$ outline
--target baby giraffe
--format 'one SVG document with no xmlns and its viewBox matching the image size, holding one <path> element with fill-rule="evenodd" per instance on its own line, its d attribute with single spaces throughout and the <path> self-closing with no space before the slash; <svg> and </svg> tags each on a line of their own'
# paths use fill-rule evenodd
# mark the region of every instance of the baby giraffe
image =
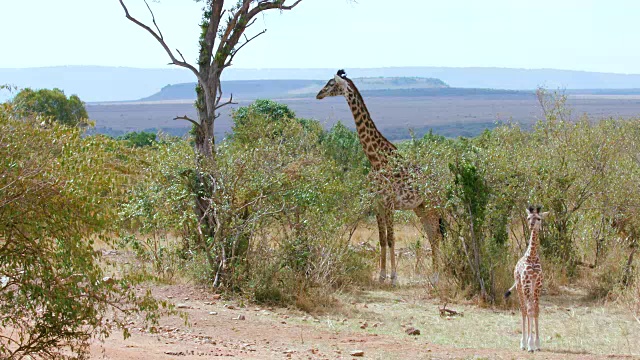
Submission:
<svg viewBox="0 0 640 360">
<path fill-rule="evenodd" d="M 527 210 L 527 219 L 531 233 L 528 247 L 524 255 L 518 262 L 515 268 L 514 273 L 515 283 L 505 294 L 506 299 L 515 287 L 518 293 L 522 318 L 522 330 L 521 349 L 525 351 L 525 345 L 529 353 L 540 349 L 539 330 L 538 324 L 539 308 L 539 300 L 542 287 L 543 274 L 538 253 L 539 240 L 538 236 L 541 226 L 541 221 L 549 212 L 540 213 L 541 207 L 534 208 L 533 206 L 529 206 Z M 535 320 L 535 340 L 532 331 L 532 324 Z M 525 320 L 527 326 L 525 329 Z"/>
</svg>

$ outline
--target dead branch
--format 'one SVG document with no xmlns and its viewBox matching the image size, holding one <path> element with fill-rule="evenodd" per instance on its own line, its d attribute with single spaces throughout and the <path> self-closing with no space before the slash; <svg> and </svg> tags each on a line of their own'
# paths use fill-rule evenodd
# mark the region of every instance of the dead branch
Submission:
<svg viewBox="0 0 640 360">
<path fill-rule="evenodd" d="M 182 116 L 178 116 L 173 119 L 174 120 L 184 120 L 188 121 L 197 126 L 200 126 L 200 124 L 194 120 L 190 118 L 186 115 Z"/>
<path fill-rule="evenodd" d="M 245 46 L 251 41 L 263 34 L 266 33 L 267 29 L 265 29 L 253 36 L 254 37 L 248 38 L 245 34 L 245 37 L 246 41 L 237 48 L 232 50 L 229 55 L 229 57 L 227 61 L 224 65 L 224 67 L 228 67 L 231 66 L 231 63 L 236 54 Z"/>
<path fill-rule="evenodd" d="M 254 17 L 254 16 L 263 11 L 271 9 L 279 9 L 282 11 L 286 10 L 290 10 L 297 6 L 302 0 L 296 0 L 292 5 L 286 6 L 284 5 L 284 1 L 260 1 L 257 6 L 248 13 L 249 20 Z"/>
<path fill-rule="evenodd" d="M 238 104 L 237 102 L 233 102 L 233 94 L 230 94 L 230 96 L 229 100 L 221 104 L 219 104 L 215 106 L 215 110 L 217 110 L 224 106 L 231 104 Z"/>
<path fill-rule="evenodd" d="M 162 40 L 163 38 L 163 36 L 155 20 L 155 16 L 148 3 L 146 0 L 144 0 L 145 4 L 147 7 L 152 17 L 152 21 L 157 30 L 159 35 Z"/>
<path fill-rule="evenodd" d="M 297 6 L 303 0 L 297 0 L 291 5 L 284 5 L 284 1 L 272 0 L 274 1 L 259 1 L 257 6 L 250 10 L 251 0 L 243 0 L 242 6 L 235 12 L 234 16 L 230 18 L 225 30 L 220 38 L 220 42 L 217 49 L 217 54 L 224 54 L 230 56 L 229 60 L 226 56 L 218 61 L 216 65 L 210 68 L 210 75 L 217 71 L 221 71 L 230 65 L 233 58 L 238 51 L 251 40 L 264 33 L 266 29 L 250 39 L 238 48 L 234 50 L 245 30 L 255 22 L 255 16 L 264 11 L 272 9 L 290 10 Z"/>
<path fill-rule="evenodd" d="M 439 308 L 439 312 L 441 317 L 450 316 L 464 316 L 463 312 L 459 312 L 451 309 L 448 309 L 446 308 L 447 304 L 446 302 L 442 308 Z"/>
<path fill-rule="evenodd" d="M 119 0 L 120 3 L 125 13 L 126 18 L 147 31 L 156 39 L 165 50 L 169 56 L 171 60 L 171 64 L 186 68 L 193 72 L 201 84 L 205 84 L 204 78 L 203 78 L 195 67 L 185 61 L 184 62 L 184 57 L 182 57 L 183 61 L 178 60 L 168 46 L 164 40 L 160 31 L 157 25 L 152 11 L 147 3 L 147 6 L 152 15 L 153 22 L 157 29 L 158 29 L 158 33 L 151 28 L 134 17 L 130 15 L 130 14 L 123 0 Z M 203 86 L 204 91 L 208 93 L 208 90 L 206 86 Z"/>
</svg>

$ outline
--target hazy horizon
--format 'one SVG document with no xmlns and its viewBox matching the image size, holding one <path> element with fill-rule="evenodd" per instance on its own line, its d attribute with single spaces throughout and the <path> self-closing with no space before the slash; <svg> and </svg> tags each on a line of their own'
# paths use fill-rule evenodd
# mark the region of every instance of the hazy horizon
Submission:
<svg viewBox="0 0 640 360">
<path fill-rule="evenodd" d="M 457 69 L 495 69 L 518 70 L 549 71 L 563 71 L 585 73 L 596 73 L 622 75 L 640 75 L 640 71 L 631 73 L 627 73 L 611 71 L 598 71 L 580 70 L 565 68 L 538 68 L 516 67 L 481 66 L 399 66 L 384 66 L 362 67 L 357 67 L 352 69 L 365 69 L 369 70 L 403 68 L 434 68 Z M 175 65 L 159 67 L 119 66 L 112 65 L 75 64 L 77 65 L 56 65 L 40 66 L 18 67 L 0 67 L 0 70 L 22 70 L 35 69 L 58 68 L 74 67 L 97 68 L 117 68 L 147 70 L 177 70 L 186 72 L 192 74 L 190 70 Z M 329 70 L 334 71 L 338 69 L 349 69 L 344 67 L 338 67 L 334 68 L 328 67 L 251 67 L 238 67 L 234 66 L 226 69 L 226 71 L 267 70 Z M 294 79 L 282 79 L 285 80 L 296 80 Z M 251 79 L 255 81 L 261 79 Z"/>
</svg>

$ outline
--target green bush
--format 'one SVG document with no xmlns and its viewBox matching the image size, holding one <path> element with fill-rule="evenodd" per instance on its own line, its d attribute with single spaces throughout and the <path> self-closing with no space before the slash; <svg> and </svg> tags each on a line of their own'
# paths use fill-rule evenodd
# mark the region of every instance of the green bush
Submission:
<svg viewBox="0 0 640 360">
<path fill-rule="evenodd" d="M 194 256 L 185 258 L 183 268 L 195 270 L 194 276 L 212 285 L 245 294 L 257 301 L 294 304 L 321 289 L 345 286 L 369 278 L 373 264 L 356 255 L 349 243 L 348 232 L 364 213 L 366 199 L 361 196 L 363 176 L 351 172 L 345 176 L 342 168 L 327 153 L 321 142 L 323 134 L 318 122 L 285 117 L 276 119 L 250 107 L 240 112 L 240 121 L 236 120 L 233 135 L 218 144 L 215 167 L 207 170 L 215 175 L 216 187 L 210 211 L 215 211 L 217 222 L 215 238 L 186 237 Z M 170 212 L 187 213 L 196 190 L 184 184 L 174 175 L 180 171 L 188 181 L 196 170 L 181 170 L 180 163 L 185 164 L 184 151 L 162 151 L 165 146 L 161 143 L 150 150 L 147 170 L 148 179 L 132 189 L 130 200 L 123 209 L 123 218 L 130 224 L 131 234 L 136 233 L 137 245 L 150 260 L 156 248 L 145 240 L 155 234 L 176 234 L 181 216 Z M 204 259 L 209 273 L 204 275 L 201 267 L 191 264 Z M 291 114 L 277 106 L 276 114 Z M 172 187 L 181 191 L 167 193 Z M 301 290 L 292 294 L 292 288 Z M 197 226 L 191 219 L 187 223 Z"/>
<path fill-rule="evenodd" d="M 113 140 L 105 137 L 83 137 L 80 130 L 55 123 L 45 126 L 31 118 L 12 119 L 11 106 L 5 106 L 0 113 L 0 195 L 0 327 L 12 330 L 0 338 L 0 358 L 22 358 L 26 356 L 45 358 L 86 357 L 92 337 L 105 337 L 119 327 L 127 337 L 127 317 L 137 313 L 146 313 L 146 319 L 153 321 L 157 316 L 158 304 L 147 294 L 136 294 L 133 287 L 136 283 L 125 274 L 109 278 L 100 265 L 100 257 L 93 247 L 96 239 L 110 243 L 107 233 L 115 230 L 112 225 L 116 217 L 117 202 L 121 200 L 130 175 L 136 171 L 137 154 L 126 149 Z"/>
<path fill-rule="evenodd" d="M 370 169 L 370 164 L 363 150 L 358 136 L 356 132 L 346 127 L 343 123 L 339 121 L 322 137 L 322 144 L 328 156 L 332 158 L 342 169 L 344 172 L 351 171 L 355 171 L 366 175 Z"/>
<path fill-rule="evenodd" d="M 136 147 L 141 147 L 150 146 L 154 145 L 157 141 L 157 136 L 155 133 L 140 131 L 142 132 L 130 132 L 123 135 L 117 137 L 117 139 L 128 142 L 131 146 Z"/>
<path fill-rule="evenodd" d="M 84 104 L 77 95 L 66 96 L 62 90 L 56 88 L 52 89 L 47 89 L 33 90 L 29 88 L 25 88 L 16 94 L 12 102 L 13 109 L 17 115 L 23 118 L 28 118 L 34 116 L 38 116 L 43 117 L 45 121 L 56 121 L 62 124 L 70 126 L 75 126 L 84 123 L 88 120 L 88 115 Z"/>
<path fill-rule="evenodd" d="M 120 239 L 122 245 L 131 247 L 143 261 L 149 261 L 157 274 L 168 280 L 175 274 L 180 264 L 178 256 L 186 257 L 191 256 L 191 246 L 193 233 L 197 223 L 193 211 L 194 199 L 188 173 L 192 174 L 193 152 L 186 141 L 174 138 L 164 138 L 153 147 L 140 150 L 144 159 L 139 169 L 144 175 L 128 188 L 126 201 L 121 204 L 119 214 Z"/>
</svg>

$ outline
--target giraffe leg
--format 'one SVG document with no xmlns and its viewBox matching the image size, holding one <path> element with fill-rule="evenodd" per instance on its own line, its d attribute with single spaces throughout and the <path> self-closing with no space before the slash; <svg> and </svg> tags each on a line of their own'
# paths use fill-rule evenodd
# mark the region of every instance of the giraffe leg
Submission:
<svg viewBox="0 0 640 360">
<path fill-rule="evenodd" d="M 386 279 L 386 257 L 387 241 L 386 222 L 384 216 L 379 211 L 376 215 L 376 218 L 378 226 L 379 233 L 380 253 L 380 268 L 379 281 L 383 283 Z"/>
<path fill-rule="evenodd" d="M 527 318 L 526 314 L 522 314 L 522 335 L 520 344 L 520 348 L 523 350 L 526 350 L 526 322 Z"/>
<path fill-rule="evenodd" d="M 390 258 L 391 274 L 391 284 L 395 286 L 397 279 L 397 273 L 395 251 L 395 242 L 394 231 L 393 210 L 386 210 L 385 214 L 387 229 L 387 241 L 389 249 Z"/>
<path fill-rule="evenodd" d="M 533 313 L 535 325 L 535 335 L 534 350 L 540 350 L 539 325 L 538 327 L 539 321 L 538 323 L 539 315 L 539 299 L 541 287 L 541 277 L 536 283 L 536 288 L 534 292 L 533 307 Z"/>
<path fill-rule="evenodd" d="M 420 220 L 423 230 L 426 234 L 432 250 L 432 270 L 437 273 L 439 261 L 439 246 L 442 239 L 442 234 L 440 231 L 440 219 L 435 211 L 428 212 L 424 204 L 421 204 L 413 210 Z"/>
<path fill-rule="evenodd" d="M 539 318 L 537 312 L 536 313 L 535 317 L 534 315 L 535 329 L 535 350 L 540 350 L 540 343 L 539 332 L 539 328 L 538 324 L 539 324 L 538 320 Z"/>
<path fill-rule="evenodd" d="M 532 334 L 532 329 L 534 325 L 535 311 L 535 306 L 534 289 L 530 289 L 532 290 L 526 293 L 527 297 L 526 301 L 527 305 L 527 312 L 528 334 L 528 342 L 527 351 L 531 352 L 535 351 L 535 340 L 533 332 Z"/>
<path fill-rule="evenodd" d="M 522 289 L 522 285 L 518 282 L 517 288 L 520 307 L 522 319 L 522 335 L 520 344 L 520 348 L 525 351 L 526 347 L 526 342 L 527 336 L 526 325 L 527 315 L 526 308 L 526 304 L 523 290 Z M 519 282 L 519 278 L 516 278 L 516 281 Z"/>
<path fill-rule="evenodd" d="M 534 338 L 532 332 L 533 318 L 534 317 L 528 313 L 527 316 L 528 340 L 528 344 L 527 349 L 530 353 L 534 351 Z"/>
</svg>

